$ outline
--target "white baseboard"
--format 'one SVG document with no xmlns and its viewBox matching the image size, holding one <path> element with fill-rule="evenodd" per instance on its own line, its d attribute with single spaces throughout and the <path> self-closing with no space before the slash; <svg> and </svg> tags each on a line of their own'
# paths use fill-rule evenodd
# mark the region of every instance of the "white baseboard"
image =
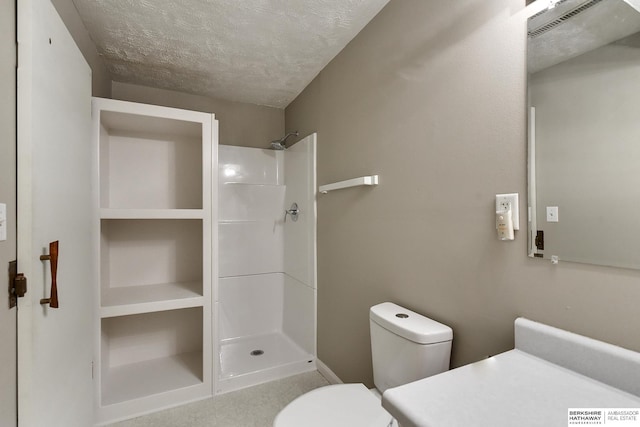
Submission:
<svg viewBox="0 0 640 427">
<path fill-rule="evenodd" d="M 331 384 L 342 384 L 343 382 L 328 366 L 319 359 L 316 359 L 316 366 L 319 373 Z"/>
</svg>

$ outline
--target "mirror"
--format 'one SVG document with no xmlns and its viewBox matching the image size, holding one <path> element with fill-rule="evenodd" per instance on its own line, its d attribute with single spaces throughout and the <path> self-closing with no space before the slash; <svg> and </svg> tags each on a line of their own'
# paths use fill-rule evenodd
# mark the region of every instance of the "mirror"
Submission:
<svg viewBox="0 0 640 427">
<path fill-rule="evenodd" d="M 542 10 L 528 19 L 528 56 L 529 152 L 529 256 L 547 259 L 557 256 L 559 260 L 640 269 L 640 0 L 538 0 L 529 7 L 537 6 Z"/>
</svg>

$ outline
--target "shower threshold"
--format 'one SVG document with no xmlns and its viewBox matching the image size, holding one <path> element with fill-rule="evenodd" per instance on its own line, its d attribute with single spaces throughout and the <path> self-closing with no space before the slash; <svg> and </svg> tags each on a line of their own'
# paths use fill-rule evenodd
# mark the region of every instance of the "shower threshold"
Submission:
<svg viewBox="0 0 640 427">
<path fill-rule="evenodd" d="M 229 339 L 221 341 L 220 352 L 220 369 L 218 385 L 218 394 L 254 385 L 300 373 L 315 370 L 315 357 L 304 351 L 292 340 L 281 331 L 262 335 Z"/>
</svg>

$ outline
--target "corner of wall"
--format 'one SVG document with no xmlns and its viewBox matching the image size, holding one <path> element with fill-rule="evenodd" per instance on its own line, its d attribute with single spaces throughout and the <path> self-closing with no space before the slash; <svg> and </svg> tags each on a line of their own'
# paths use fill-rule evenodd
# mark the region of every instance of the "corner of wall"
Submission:
<svg viewBox="0 0 640 427">
<path fill-rule="evenodd" d="M 331 384 L 342 384 L 343 382 L 326 364 L 319 359 L 316 359 L 316 364 L 318 372 Z"/>
<path fill-rule="evenodd" d="M 101 97 L 110 98 L 112 93 L 112 85 L 111 76 L 86 28 L 72 0 L 51 0 L 55 8 L 90 67 L 92 71 L 92 95 Z"/>
</svg>

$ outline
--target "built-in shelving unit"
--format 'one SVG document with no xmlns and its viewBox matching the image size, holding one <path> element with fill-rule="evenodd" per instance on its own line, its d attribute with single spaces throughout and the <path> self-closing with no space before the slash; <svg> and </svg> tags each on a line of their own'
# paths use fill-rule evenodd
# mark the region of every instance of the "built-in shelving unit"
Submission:
<svg viewBox="0 0 640 427">
<path fill-rule="evenodd" d="M 217 265 L 212 253 L 217 241 L 217 218 L 212 193 L 217 186 L 217 173 L 211 173 L 217 164 L 217 122 L 211 114 L 105 99 L 94 98 L 93 102 L 94 142 L 97 146 L 96 185 L 99 189 L 96 212 L 97 258 L 96 326 L 98 330 L 94 366 L 96 382 L 96 424 L 103 424 L 210 396 L 213 392 L 212 288 L 217 278 Z"/>
</svg>

